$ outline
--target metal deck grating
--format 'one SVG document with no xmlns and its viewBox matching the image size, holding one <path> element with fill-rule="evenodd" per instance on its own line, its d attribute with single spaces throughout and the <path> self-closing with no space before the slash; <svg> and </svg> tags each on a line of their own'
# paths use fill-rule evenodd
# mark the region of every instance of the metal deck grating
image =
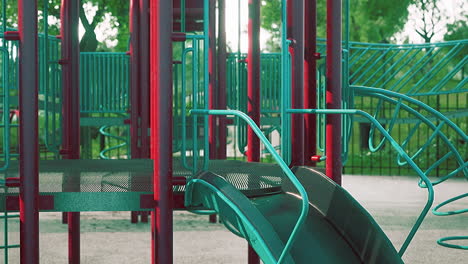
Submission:
<svg viewBox="0 0 468 264">
<path fill-rule="evenodd" d="M 152 160 L 61 160 L 57 161 L 40 161 L 39 189 L 40 193 L 79 192 L 152 192 L 152 173 L 153 164 Z M 281 186 L 283 175 L 281 168 L 275 164 L 252 163 L 230 160 L 213 160 L 209 162 L 208 170 L 223 177 L 241 191 L 249 191 L 265 189 Z M 173 177 L 191 177 L 191 172 L 183 167 L 179 159 L 173 158 Z M 10 169 L 6 172 L 8 177 L 18 177 L 18 162 L 12 162 Z M 8 188 L 8 194 L 15 194 L 19 193 L 19 188 Z M 183 192 L 186 186 L 174 186 L 174 192 Z M 3 188 L 0 192 L 4 192 Z"/>
</svg>

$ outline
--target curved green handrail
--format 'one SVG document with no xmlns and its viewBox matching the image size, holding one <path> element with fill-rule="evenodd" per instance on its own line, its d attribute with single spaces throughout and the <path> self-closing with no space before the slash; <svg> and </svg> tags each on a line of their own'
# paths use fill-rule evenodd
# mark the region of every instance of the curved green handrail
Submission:
<svg viewBox="0 0 468 264">
<path fill-rule="evenodd" d="M 407 145 L 421 123 L 423 123 L 430 127 L 434 132 L 430 137 L 427 142 L 431 142 L 438 135 L 446 144 L 450 150 L 450 152 L 441 157 L 424 172 L 427 174 L 444 161 L 453 155 L 459 164 L 459 167 L 447 175 L 432 182 L 432 185 L 436 185 L 455 175 L 462 170 L 466 178 L 468 174 L 468 162 L 465 162 L 463 157 L 458 152 L 456 148 L 444 134 L 440 132 L 441 127 L 445 124 L 455 131 L 460 136 L 463 141 L 468 142 L 468 136 L 451 120 L 436 110 L 420 101 L 405 95 L 383 89 L 357 86 L 352 86 L 356 93 L 362 96 L 371 96 L 399 105 L 400 108 L 417 117 L 419 121 L 408 134 L 402 145 L 403 148 Z M 415 105 L 420 109 L 426 111 L 439 120 L 441 121 L 437 126 L 428 118 L 420 113 L 420 111 L 402 103 L 402 100 Z M 414 154 L 410 157 L 413 160 L 426 149 L 430 146 L 426 143 Z M 398 165 L 405 165 L 406 161 L 401 161 L 401 155 L 398 155 Z M 419 186 L 424 187 L 423 183 L 420 181 Z M 397 100 L 392 98 L 399 98 Z"/>
<path fill-rule="evenodd" d="M 299 192 L 301 196 L 302 200 L 302 209 L 300 215 L 283 250 L 277 263 L 281 263 L 285 258 L 289 252 L 293 244 L 296 239 L 297 235 L 304 223 L 308 214 L 309 206 L 309 202 L 307 192 L 290 169 L 283 159 L 282 159 L 254 121 L 246 114 L 242 112 L 235 110 L 207 110 L 195 109 L 189 112 L 195 115 L 231 115 L 239 117 L 243 120 L 251 127 L 254 132 L 259 138 L 278 164 L 295 187 Z"/>
<path fill-rule="evenodd" d="M 108 160 L 112 158 L 105 155 L 105 154 L 116 149 L 118 149 L 127 146 L 127 142 L 125 138 L 114 135 L 107 131 L 105 131 L 112 127 L 111 125 L 105 125 L 107 126 L 103 126 L 99 129 L 99 133 L 106 137 L 113 138 L 117 140 L 123 141 L 125 141 L 120 144 L 107 148 L 103 150 L 99 153 L 100 158 Z"/>
<path fill-rule="evenodd" d="M 390 143 L 397 152 L 399 154 L 405 159 L 413 170 L 415 170 L 421 179 L 426 185 L 428 190 L 428 196 L 426 204 L 421 212 L 407 237 L 404 242 L 399 251 L 399 255 L 402 256 L 406 250 L 425 217 L 429 211 L 433 203 L 434 197 L 434 191 L 430 180 L 425 174 L 400 146 L 382 126 L 375 118 L 366 112 L 361 110 L 347 109 L 290 109 L 286 112 L 296 114 L 300 113 L 305 114 L 335 114 L 356 115 L 360 115 L 364 117 L 374 124 L 375 126 Z"/>
<path fill-rule="evenodd" d="M 448 237 L 444 237 L 439 239 L 437 242 L 439 245 L 451 248 L 458 249 L 468 250 L 468 246 L 464 246 L 455 244 L 447 243 L 444 241 L 464 240 L 468 240 L 468 236 L 450 236 Z"/>
<path fill-rule="evenodd" d="M 255 237 L 258 238 L 257 243 L 261 244 L 263 249 L 265 249 L 265 253 L 268 259 L 263 261 L 267 263 L 275 263 L 279 264 L 282 263 L 282 257 L 284 252 L 285 257 L 289 253 L 288 249 L 285 253 L 286 247 L 283 251 L 278 261 L 277 261 L 272 253 L 266 245 L 266 241 L 263 240 L 261 235 L 259 234 L 257 230 L 247 218 L 243 211 L 232 201 L 223 193 L 216 188 L 212 185 L 203 180 L 199 179 L 192 179 L 187 185 L 187 192 L 190 193 L 190 190 L 194 184 L 200 184 L 209 189 L 214 193 L 234 211 L 238 217 L 239 217 L 244 221 L 241 221 L 249 227 L 248 230 L 255 234 Z M 243 237 L 238 231 L 224 223 L 227 229 L 239 237 Z M 192 198 L 185 196 L 186 204 Z"/>
</svg>

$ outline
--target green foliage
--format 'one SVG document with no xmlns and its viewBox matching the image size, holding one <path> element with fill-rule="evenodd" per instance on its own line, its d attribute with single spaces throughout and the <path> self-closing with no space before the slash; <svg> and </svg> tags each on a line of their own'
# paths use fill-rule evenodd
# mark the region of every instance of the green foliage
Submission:
<svg viewBox="0 0 468 264">
<path fill-rule="evenodd" d="M 350 37 L 352 41 L 376 43 L 386 43 L 390 42 L 392 36 L 403 28 L 408 18 L 408 7 L 411 3 L 411 0 L 396 0 L 392 1 L 384 0 L 375 0 L 371 1 L 365 0 L 350 0 Z"/>
<path fill-rule="evenodd" d="M 464 19 L 458 20 L 452 23 L 448 24 L 447 25 L 447 32 L 444 37 L 444 40 L 448 41 L 453 40 L 459 40 L 468 39 L 468 15 L 464 15 Z"/>
<path fill-rule="evenodd" d="M 408 18 L 408 7 L 412 2 L 412 0 L 396 0 L 392 1 L 384 0 L 375 0 L 371 1 L 365 0 L 350 0 L 350 37 L 352 41 L 369 42 L 375 43 L 384 42 L 389 42 L 394 34 L 401 30 L 405 24 Z M 261 10 L 262 28 L 266 29 L 271 35 L 271 37 L 267 44 L 268 51 L 279 51 L 281 19 L 281 0 L 263 0 Z M 317 1 L 317 37 L 326 38 L 326 1 Z M 345 14 L 342 15 L 344 20 Z"/>
</svg>

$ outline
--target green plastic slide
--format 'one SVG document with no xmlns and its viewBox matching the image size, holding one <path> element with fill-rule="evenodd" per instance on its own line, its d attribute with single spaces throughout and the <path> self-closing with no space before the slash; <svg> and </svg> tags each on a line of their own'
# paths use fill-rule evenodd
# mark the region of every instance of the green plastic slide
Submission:
<svg viewBox="0 0 468 264">
<path fill-rule="evenodd" d="M 382 230 L 366 210 L 347 192 L 319 171 L 308 167 L 297 167 L 292 170 L 308 193 L 309 201 L 309 212 L 305 223 L 287 256 L 283 259 L 283 263 L 403 263 L 398 253 Z M 285 178 L 281 185 L 281 191 L 267 195 L 248 198 L 222 177 L 210 172 L 202 172 L 189 182 L 186 193 L 186 206 L 197 209 L 203 208 L 216 211 L 228 229 L 247 240 L 256 251 L 264 263 L 277 263 L 281 253 L 298 219 L 302 202 L 300 196 L 290 181 Z"/>
</svg>

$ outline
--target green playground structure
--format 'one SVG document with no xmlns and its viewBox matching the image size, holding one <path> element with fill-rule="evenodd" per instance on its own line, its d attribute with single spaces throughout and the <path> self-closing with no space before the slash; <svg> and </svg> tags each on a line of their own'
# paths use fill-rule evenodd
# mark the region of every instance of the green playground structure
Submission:
<svg viewBox="0 0 468 264">
<path fill-rule="evenodd" d="M 276 53 L 261 53 L 260 48 L 260 0 L 249 0 L 248 53 L 226 51 L 226 0 L 165 1 L 129 0 L 129 21 L 130 39 L 128 52 L 79 52 L 79 0 L 61 0 L 60 36 L 51 36 L 48 23 L 49 1 L 18 0 L 18 22 L 12 23 L 7 16 L 7 7 L 16 6 L 16 1 L 2 0 L 0 108 L 0 209 L 4 235 L 0 243 L 3 263 L 12 263 L 9 252 L 20 249 L 21 263 L 39 263 L 39 212 L 62 212 L 69 229 L 69 263 L 80 263 L 80 211 L 131 211 L 131 222 L 146 221 L 151 213 L 152 263 L 172 263 L 173 210 L 185 210 L 198 214 L 217 215 L 228 230 L 249 242 L 249 263 L 381 263 L 400 263 L 429 211 L 444 216 L 466 213 L 468 209 L 444 211 L 445 206 L 468 196 L 465 192 L 433 207 L 437 185 L 455 177 L 468 178 L 467 118 L 468 80 L 466 73 L 468 40 L 420 44 L 380 44 L 349 41 L 349 0 L 344 1 L 344 38 L 341 31 L 342 23 L 341 0 L 329 0 L 327 39 L 317 38 L 315 24 L 317 9 L 307 1 L 281 1 L 281 51 Z M 367 170 L 418 176 L 413 187 L 427 189 L 427 198 L 402 244 L 397 248 L 370 214 L 341 186 L 342 172 L 354 172 L 356 164 Z M 443 246 L 467 250 L 460 242 L 468 239 L 464 234 L 450 234 L 436 242 Z M 20 244 L 12 244 L 8 235 L 10 222 L 20 219 Z M 389 170 L 382 171 L 383 159 L 392 164 Z"/>
</svg>

